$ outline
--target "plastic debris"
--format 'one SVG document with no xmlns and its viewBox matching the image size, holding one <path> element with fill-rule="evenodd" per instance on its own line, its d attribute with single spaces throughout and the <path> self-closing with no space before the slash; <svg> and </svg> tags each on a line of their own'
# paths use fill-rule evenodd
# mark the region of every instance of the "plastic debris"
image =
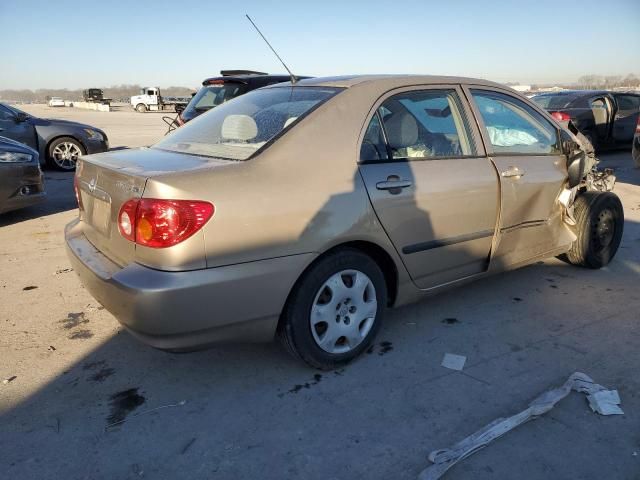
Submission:
<svg viewBox="0 0 640 480">
<path fill-rule="evenodd" d="M 441 366 L 450 369 L 458 371 L 462 371 L 467 358 L 464 356 L 454 354 L 446 353 L 442 361 Z"/>
<path fill-rule="evenodd" d="M 587 396 L 587 399 L 592 410 L 593 411 L 602 415 L 620 415 L 624 413 L 619 406 L 621 401 L 617 390 L 607 391 L 609 390 L 603 390 Z"/>
<path fill-rule="evenodd" d="M 13 375 L 3 380 L 2 383 L 6 385 L 7 384 L 11 382 L 17 378 L 17 376 Z"/>
<path fill-rule="evenodd" d="M 617 390 L 610 391 L 595 382 L 584 373 L 574 372 L 562 386 L 543 393 L 531 402 L 527 409 L 510 417 L 497 419 L 471 435 L 449 448 L 432 451 L 428 457 L 431 464 L 419 474 L 418 480 L 435 480 L 440 478 L 453 466 L 513 429 L 548 412 L 561 400 L 567 396 L 572 390 L 578 392 L 587 394 L 587 399 L 593 411 L 603 415 L 622 414 L 622 410 L 618 407 L 620 400 Z"/>
</svg>

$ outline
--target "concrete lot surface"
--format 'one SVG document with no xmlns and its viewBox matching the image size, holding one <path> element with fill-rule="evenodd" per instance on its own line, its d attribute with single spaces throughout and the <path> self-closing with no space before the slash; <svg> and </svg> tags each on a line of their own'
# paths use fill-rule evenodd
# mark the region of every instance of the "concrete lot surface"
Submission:
<svg viewBox="0 0 640 480">
<path fill-rule="evenodd" d="M 48 204 L 0 216 L 0 380 L 16 377 L 0 386 L 0 479 L 178 479 L 413 479 L 428 465 L 427 454 L 433 450 L 448 447 L 495 419 L 519 412 L 537 395 L 564 382 L 573 371 L 583 371 L 605 386 L 619 389 L 625 416 L 602 417 L 591 412 L 583 395 L 573 393 L 548 414 L 513 431 L 447 472 L 448 479 L 640 479 L 640 170 L 634 170 L 629 152 L 603 154 L 603 165 L 615 167 L 620 178 L 615 191 L 622 197 L 627 219 L 621 248 L 614 262 L 600 272 L 576 268 L 553 259 L 503 275 L 496 276 L 389 313 L 373 350 L 345 368 L 334 372 L 315 372 L 292 360 L 276 344 L 231 346 L 181 355 L 154 350 L 137 342 L 86 292 L 69 266 L 63 247 L 63 226 L 77 215 L 70 175 L 47 171 Z M 165 132 L 159 114 L 81 112 L 32 106 L 29 112 L 84 121 L 105 129 L 113 146 L 147 145 Z M 445 352 L 468 356 L 464 371 L 456 372 L 439 366 Z"/>
</svg>

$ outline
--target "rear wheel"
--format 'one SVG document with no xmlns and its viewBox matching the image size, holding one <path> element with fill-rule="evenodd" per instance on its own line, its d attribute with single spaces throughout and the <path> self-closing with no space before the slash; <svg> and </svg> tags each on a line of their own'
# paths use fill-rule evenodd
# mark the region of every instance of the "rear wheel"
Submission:
<svg viewBox="0 0 640 480">
<path fill-rule="evenodd" d="M 143 104 L 141 103 L 136 106 L 136 111 L 140 113 L 145 113 L 147 110 L 146 106 Z"/>
<path fill-rule="evenodd" d="M 622 236 L 624 224 L 624 213 L 622 205 L 618 197 L 610 192 L 585 192 L 577 197 L 574 204 L 574 216 L 576 220 L 577 238 L 570 250 L 564 258 L 572 264 L 594 269 L 600 268 L 608 264 L 614 257 L 619 247 Z"/>
<path fill-rule="evenodd" d="M 75 168 L 77 159 L 85 153 L 84 147 L 82 145 L 79 141 L 71 137 L 63 137 L 53 140 L 48 148 L 48 161 L 50 165 L 57 169 L 65 171 L 73 171 Z"/>
<path fill-rule="evenodd" d="M 284 309 L 278 331 L 278 337 L 290 353 L 316 369 L 331 369 L 347 363 L 356 357 L 370 345 L 380 327 L 387 300 L 387 291 L 383 273 L 380 268 L 370 257 L 355 249 L 344 249 L 329 254 L 311 267 L 296 284 Z"/>
</svg>

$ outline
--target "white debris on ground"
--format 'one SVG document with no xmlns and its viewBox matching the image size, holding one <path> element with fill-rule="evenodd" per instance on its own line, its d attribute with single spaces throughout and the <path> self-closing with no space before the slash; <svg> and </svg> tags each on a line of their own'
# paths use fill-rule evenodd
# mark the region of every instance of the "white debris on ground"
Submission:
<svg viewBox="0 0 640 480">
<path fill-rule="evenodd" d="M 621 401 L 617 390 L 603 390 L 587 396 L 587 399 L 592 410 L 593 411 L 602 415 L 621 415 L 624 413 L 619 406 Z"/>
<path fill-rule="evenodd" d="M 466 360 L 466 356 L 457 355 L 457 354 L 446 353 L 442 361 L 441 366 L 453 370 L 462 371 Z"/>
<path fill-rule="evenodd" d="M 619 406 L 620 400 L 617 390 L 608 390 L 593 381 L 588 375 L 576 371 L 561 387 L 545 392 L 532 401 L 527 409 L 510 417 L 497 419 L 478 431 L 467 437 L 450 448 L 432 451 L 427 458 L 433 463 L 419 474 L 418 480 L 435 480 L 441 478 L 452 466 L 486 446 L 492 441 L 498 438 L 527 421 L 535 419 L 551 410 L 557 403 L 568 395 L 572 390 L 586 394 L 589 404 L 593 411 L 603 415 L 624 414 Z"/>
</svg>

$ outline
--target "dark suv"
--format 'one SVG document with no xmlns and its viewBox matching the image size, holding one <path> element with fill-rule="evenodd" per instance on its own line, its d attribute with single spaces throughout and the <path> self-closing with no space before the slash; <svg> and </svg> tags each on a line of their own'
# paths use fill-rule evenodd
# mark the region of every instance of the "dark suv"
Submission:
<svg viewBox="0 0 640 480">
<path fill-rule="evenodd" d="M 250 91 L 269 85 L 290 81 L 291 77 L 287 75 L 271 75 L 266 73 L 247 70 L 224 70 L 220 72 L 221 76 L 208 78 L 202 82 L 202 88 L 198 91 L 178 117 L 177 122 L 180 126 L 216 106 Z M 296 77 L 301 80 L 308 77 Z"/>
</svg>

